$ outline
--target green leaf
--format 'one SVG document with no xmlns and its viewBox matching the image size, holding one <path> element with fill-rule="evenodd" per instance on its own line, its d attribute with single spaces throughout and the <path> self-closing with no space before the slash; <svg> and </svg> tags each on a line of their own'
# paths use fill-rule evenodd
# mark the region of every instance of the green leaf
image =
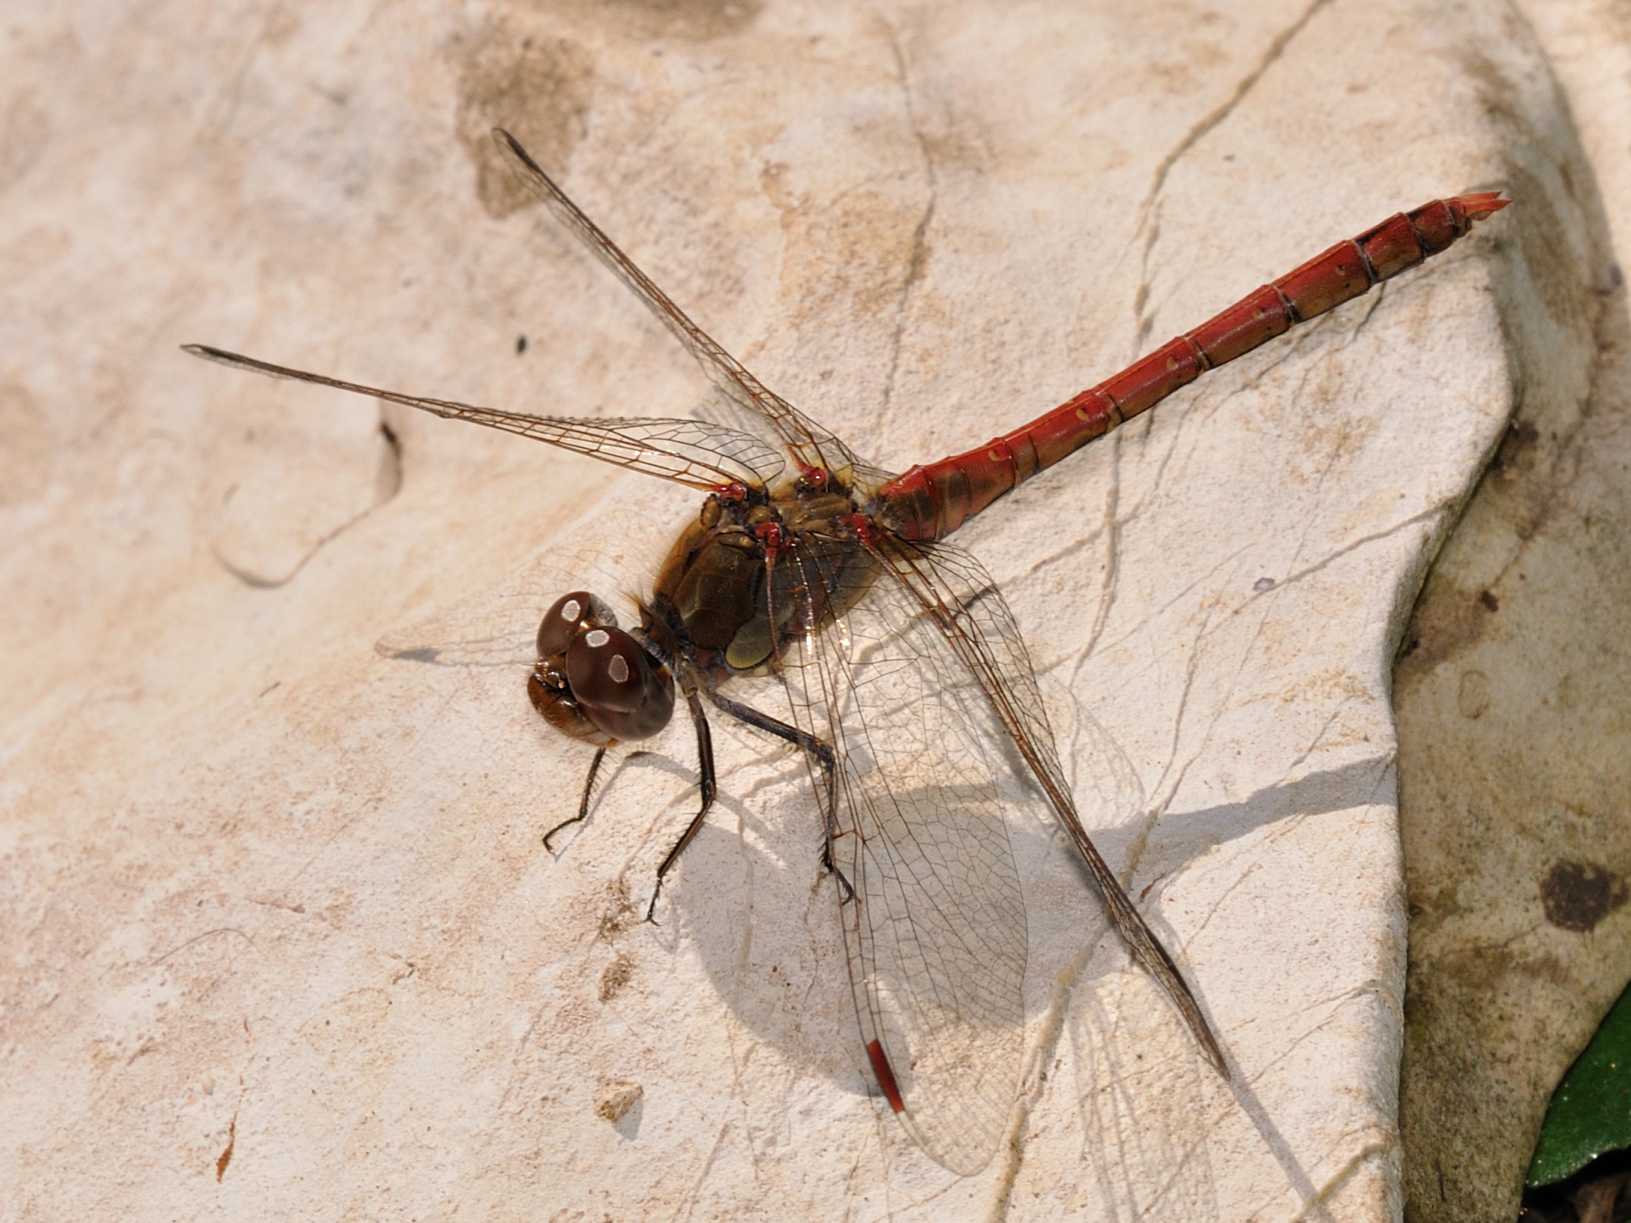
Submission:
<svg viewBox="0 0 1631 1223">
<path fill-rule="evenodd" d="M 1530 1188 L 1545 1186 L 1568 1177 L 1600 1155 L 1631 1147 L 1631 987 L 1613 1005 L 1594 1037 L 1564 1077 L 1553 1095 L 1525 1181 Z"/>
</svg>

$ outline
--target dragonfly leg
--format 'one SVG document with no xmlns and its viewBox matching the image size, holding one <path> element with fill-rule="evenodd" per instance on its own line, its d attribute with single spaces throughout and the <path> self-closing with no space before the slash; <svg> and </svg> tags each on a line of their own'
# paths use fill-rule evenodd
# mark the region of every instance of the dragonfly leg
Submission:
<svg viewBox="0 0 1631 1223">
<path fill-rule="evenodd" d="M 831 840 L 824 840 L 821 853 L 821 865 L 824 871 L 836 877 L 844 894 L 840 904 L 856 900 L 856 896 L 853 886 L 832 859 Z"/>
<path fill-rule="evenodd" d="M 708 698 L 721 711 L 742 722 L 783 739 L 803 749 L 819 763 L 823 773 L 823 813 L 824 831 L 820 863 L 824 870 L 836 876 L 849 901 L 855 898 L 854 888 L 832 860 L 832 844 L 837 835 L 835 808 L 835 758 L 831 746 L 824 741 L 798 728 L 718 693 L 711 689 L 706 689 Z"/>
<path fill-rule="evenodd" d="M 554 852 L 550 840 L 564 828 L 586 820 L 597 775 L 608 749 L 602 746 L 597 751 L 591 763 L 584 786 L 579 808 L 577 814 L 555 825 L 544 834 L 542 841 L 547 851 Z"/>
<path fill-rule="evenodd" d="M 700 829 L 717 793 L 716 773 L 709 725 L 694 682 L 684 678 L 682 682 L 691 718 L 697 733 L 701 803 L 699 810 L 658 868 L 656 882 L 645 920 L 656 925 L 654 915 L 664 878 Z"/>
</svg>

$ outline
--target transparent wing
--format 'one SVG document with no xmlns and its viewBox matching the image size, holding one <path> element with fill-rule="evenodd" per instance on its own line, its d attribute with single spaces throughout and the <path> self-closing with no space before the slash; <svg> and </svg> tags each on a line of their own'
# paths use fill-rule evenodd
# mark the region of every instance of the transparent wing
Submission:
<svg viewBox="0 0 1631 1223">
<path fill-rule="evenodd" d="M 494 129 L 493 136 L 500 149 L 510 155 L 515 173 L 534 191 L 552 214 L 605 266 L 625 284 L 671 332 L 699 364 L 708 380 L 728 401 L 770 427 L 798 460 L 807 465 L 839 472 L 856 466 L 856 458 L 846 445 L 764 386 L 756 377 L 688 317 L 617 245 L 613 242 L 581 211 L 533 160 L 516 139 L 503 129 Z"/>
<path fill-rule="evenodd" d="M 1112 922 L 1136 961 L 1162 985 L 1205 1053 L 1226 1079 L 1228 1072 L 1222 1051 L 1198 1004 L 1165 948 L 1152 932 L 1084 830 L 1060 762 L 1027 649 L 1005 600 L 984 567 L 967 551 L 947 543 L 919 544 L 884 534 L 872 552 L 885 577 L 905 593 L 919 613 L 933 623 L 950 650 L 983 691 L 1006 736 L 1025 760 L 1043 791 L 1055 817 L 1070 838 L 1093 879 Z"/>
<path fill-rule="evenodd" d="M 856 1011 L 873 1066 L 908 1132 L 930 1157 L 960 1175 L 977 1172 L 995 1153 L 1017 1095 L 1024 1034 L 1023 985 L 1027 953 L 1025 905 L 1003 813 L 1005 802 L 1026 801 L 1017 761 L 1002 749 L 1002 730 L 990 703 L 939 629 L 898 581 L 877 574 L 876 562 L 851 541 L 823 541 L 807 535 L 777 569 L 775 596 L 793 602 L 797 635 L 783 656 L 783 675 L 799 725 L 835 749 L 827 816 Z M 826 778 L 818 762 L 811 768 L 820 791 Z"/>
<path fill-rule="evenodd" d="M 638 620 L 636 601 L 628 592 L 630 575 L 651 573 L 671 532 L 637 509 L 596 505 L 552 531 L 533 548 L 521 547 L 521 558 L 502 580 L 482 589 L 447 592 L 445 584 L 439 585 L 425 607 L 386 628 L 373 647 L 377 656 L 394 663 L 457 668 L 500 668 L 518 672 L 517 694 L 521 694 L 525 677 L 537 659 L 536 639 L 541 617 L 557 598 L 572 590 L 584 589 L 604 599 L 624 624 Z"/>
<path fill-rule="evenodd" d="M 537 440 L 608 463 L 703 490 L 733 483 L 761 486 L 772 482 L 785 466 L 774 448 L 758 437 L 720 424 L 686 419 L 620 418 L 571 418 L 536 415 L 406 394 L 282 366 L 205 345 L 184 345 L 184 352 L 240 370 L 325 386 L 418 408 L 439 417 L 468 421 Z"/>
</svg>

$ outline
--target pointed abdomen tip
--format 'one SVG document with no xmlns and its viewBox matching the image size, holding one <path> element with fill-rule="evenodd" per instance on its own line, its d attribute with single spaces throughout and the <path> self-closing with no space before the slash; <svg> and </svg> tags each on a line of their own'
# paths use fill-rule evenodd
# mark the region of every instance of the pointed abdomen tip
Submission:
<svg viewBox="0 0 1631 1223">
<path fill-rule="evenodd" d="M 1497 191 L 1470 194 L 1458 197 L 1455 202 L 1464 210 L 1470 220 L 1477 221 L 1488 217 L 1508 206 L 1512 201 Z"/>
</svg>

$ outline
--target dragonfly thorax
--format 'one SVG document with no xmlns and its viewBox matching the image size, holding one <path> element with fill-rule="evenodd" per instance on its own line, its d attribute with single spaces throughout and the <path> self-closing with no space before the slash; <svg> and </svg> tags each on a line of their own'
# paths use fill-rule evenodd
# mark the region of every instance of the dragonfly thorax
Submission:
<svg viewBox="0 0 1631 1223">
<path fill-rule="evenodd" d="M 667 654 L 687 660 L 716 679 L 756 670 L 769 663 L 794 635 L 801 610 L 811 606 L 806 585 L 811 577 L 833 572 L 830 553 L 856 509 L 847 490 L 829 477 L 822 488 L 800 479 L 745 499 L 711 496 L 673 544 L 657 578 L 645 628 Z M 824 594 L 814 599 L 817 608 L 825 603 Z"/>
<path fill-rule="evenodd" d="M 604 747 L 620 740 L 642 739 L 657 733 L 667 725 L 674 707 L 674 681 L 667 664 L 635 636 L 619 628 L 613 611 L 601 600 L 585 591 L 574 591 L 558 599 L 543 616 L 537 635 L 538 659 L 528 683 L 529 696 L 538 712 L 553 726 L 572 737 Z"/>
</svg>

